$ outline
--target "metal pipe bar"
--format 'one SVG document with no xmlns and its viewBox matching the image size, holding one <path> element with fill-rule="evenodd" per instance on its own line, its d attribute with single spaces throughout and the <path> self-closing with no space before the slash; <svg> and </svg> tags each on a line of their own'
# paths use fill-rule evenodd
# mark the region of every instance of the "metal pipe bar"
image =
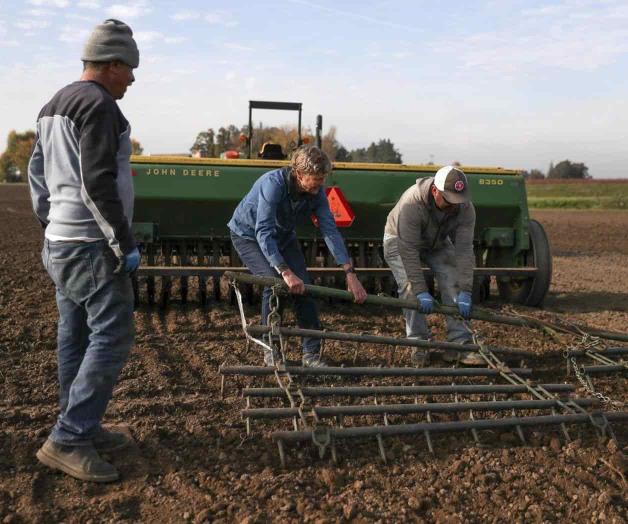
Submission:
<svg viewBox="0 0 628 524">
<path fill-rule="evenodd" d="M 449 376 L 466 376 L 479 377 L 497 376 L 501 373 L 498 369 L 475 368 L 421 368 L 403 367 L 389 368 L 367 367 L 340 367 L 308 368 L 300 366 L 286 366 L 279 369 L 293 376 L 325 376 L 329 375 L 348 376 L 421 376 L 426 377 Z M 219 374 L 226 375 L 263 376 L 275 375 L 275 368 L 266 366 L 221 366 L 219 368 Z M 515 368 L 511 370 L 521 375 L 531 375 L 532 370 L 527 368 Z"/>
<path fill-rule="evenodd" d="M 607 356 L 624 356 L 628 355 L 628 348 L 620 347 L 613 348 L 606 348 L 608 349 L 594 351 L 589 349 L 585 350 L 569 350 L 568 356 L 588 356 L 592 353 L 596 355 Z"/>
<path fill-rule="evenodd" d="M 506 316 L 497 314 L 485 309 L 475 307 L 469 316 L 473 319 L 518 326 L 542 328 L 551 327 L 560 328 L 551 323 L 528 317 L 524 318 L 512 316 Z M 262 277 L 249 274 L 230 272 L 226 271 L 225 276 L 235 281 L 266 286 L 277 286 L 280 292 L 287 293 L 287 287 L 282 279 L 271 277 Z M 306 294 L 317 297 L 326 297 L 353 302 L 355 297 L 348 291 L 306 284 L 305 288 Z M 365 303 L 392 307 L 412 309 L 419 309 L 418 301 L 373 295 L 367 295 Z M 591 335 L 613 340 L 628 341 L 628 334 L 603 331 L 588 327 L 579 329 Z M 435 305 L 434 312 L 458 317 L 459 313 L 457 308 L 452 306 Z M 564 325 L 561 329 L 565 329 Z"/>
<path fill-rule="evenodd" d="M 449 413 L 466 411 L 470 409 L 476 411 L 501 411 L 515 409 L 547 409 L 559 406 L 555 400 L 509 400 L 507 401 L 487 401 L 446 403 L 402 404 L 316 406 L 311 409 L 320 418 L 329 418 L 339 416 L 353 416 L 395 414 L 411 414 L 431 412 Z M 241 411 L 242 418 L 256 419 L 269 418 L 271 419 L 290 418 L 298 415 L 299 408 L 248 408 Z M 574 399 L 571 401 L 581 406 L 599 405 L 599 401 L 595 399 Z"/>
<path fill-rule="evenodd" d="M 140 276 L 214 276 L 221 275 L 226 272 L 245 273 L 249 271 L 246 267 L 236 266 L 180 266 L 176 268 L 165 266 L 138 267 L 137 274 Z M 519 268 L 521 267 L 512 268 L 504 267 L 496 268 L 478 267 L 473 270 L 475 276 L 515 276 L 520 277 L 533 276 L 538 272 L 537 268 L 531 267 Z M 359 275 L 370 276 L 389 276 L 392 274 L 389 268 L 356 267 L 355 270 Z M 308 267 L 307 272 L 312 275 L 344 275 L 344 271 L 342 268 L 330 267 Z M 432 275 L 433 271 L 429 268 L 422 268 L 423 275 Z"/>
<path fill-rule="evenodd" d="M 624 372 L 628 371 L 628 369 L 626 366 L 619 364 L 615 365 L 610 365 L 588 366 L 584 366 L 584 371 L 588 374 L 599 374 L 617 372 Z"/>
<path fill-rule="evenodd" d="M 429 422 L 423 423 L 345 428 L 327 428 L 331 439 L 351 438 L 380 436 L 396 436 L 420 433 L 425 431 L 436 432 L 444 432 L 465 431 L 473 429 L 480 430 L 506 428 L 521 426 L 533 426 L 556 425 L 563 423 L 592 423 L 589 414 L 567 414 L 524 417 L 513 417 L 497 419 L 488 419 L 442 422 Z M 284 431 L 272 432 L 271 438 L 275 441 L 294 442 L 312 441 L 312 431 L 300 431 L 296 432 Z M 628 412 L 605 412 L 594 415 L 604 415 L 609 422 L 618 421 L 628 421 Z"/>
<path fill-rule="evenodd" d="M 529 391 L 526 386 L 506 384 L 508 385 L 442 385 L 420 386 L 407 386 L 337 387 L 301 387 L 300 389 L 304 396 L 315 397 L 344 396 L 360 397 L 376 395 L 417 395 L 458 394 L 517 393 L 525 393 Z M 244 388 L 241 393 L 245 397 L 261 397 L 265 398 L 284 397 L 286 393 L 280 388 Z M 549 392 L 570 392 L 575 390 L 575 386 L 568 384 L 544 384 L 543 387 Z"/>
<path fill-rule="evenodd" d="M 453 350 L 464 352 L 472 351 L 476 352 L 480 350 L 480 346 L 475 344 L 461 344 L 449 342 L 426 341 L 417 339 L 386 337 L 371 335 L 347 333 L 307 329 L 284 327 L 280 327 L 279 330 L 282 335 L 289 337 L 312 337 L 316 338 L 390 345 Z M 504 355 L 521 356 L 531 356 L 530 352 L 508 348 L 500 348 L 488 346 L 491 351 Z M 259 336 L 270 332 L 271 328 L 267 326 L 256 325 L 258 326 L 248 326 L 247 331 L 252 335 Z"/>
</svg>

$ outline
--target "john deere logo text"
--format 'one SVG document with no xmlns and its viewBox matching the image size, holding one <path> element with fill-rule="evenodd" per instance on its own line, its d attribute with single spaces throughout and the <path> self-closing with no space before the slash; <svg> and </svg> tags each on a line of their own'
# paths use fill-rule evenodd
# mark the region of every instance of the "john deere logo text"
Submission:
<svg viewBox="0 0 628 524">
<path fill-rule="evenodd" d="M 175 176 L 208 177 L 219 177 L 221 172 L 217 169 L 207 169 L 187 168 L 180 170 L 173 168 L 147 168 L 144 174 L 150 176 Z"/>
</svg>

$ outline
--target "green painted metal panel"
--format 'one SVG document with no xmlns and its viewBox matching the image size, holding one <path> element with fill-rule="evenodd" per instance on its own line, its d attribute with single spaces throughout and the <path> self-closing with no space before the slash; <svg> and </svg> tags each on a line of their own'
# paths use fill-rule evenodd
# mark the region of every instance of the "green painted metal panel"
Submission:
<svg viewBox="0 0 628 524">
<path fill-rule="evenodd" d="M 136 158 L 133 164 L 136 199 L 135 222 L 152 223 L 158 228 L 160 238 L 228 238 L 227 223 L 238 203 L 260 175 L 285 163 L 277 162 L 216 161 L 205 159 L 197 162 L 188 158 L 151 161 L 150 157 Z M 346 239 L 381 241 L 387 215 L 403 192 L 421 177 L 434 176 L 434 166 L 419 166 L 383 167 L 360 164 L 354 170 L 350 164 L 344 164 L 328 177 L 327 186 L 339 186 L 355 212 L 356 218 L 352 227 L 341 229 Z M 508 250 L 509 257 L 516 257 L 517 253 L 528 248 L 528 214 L 525 183 L 521 175 L 484 168 L 463 168 L 469 177 L 473 202 L 477 208 L 476 241 L 479 246 L 486 245 L 487 230 L 498 228 L 511 229 L 512 245 Z M 306 224 L 298 231 L 301 237 L 316 237 L 316 227 Z"/>
</svg>

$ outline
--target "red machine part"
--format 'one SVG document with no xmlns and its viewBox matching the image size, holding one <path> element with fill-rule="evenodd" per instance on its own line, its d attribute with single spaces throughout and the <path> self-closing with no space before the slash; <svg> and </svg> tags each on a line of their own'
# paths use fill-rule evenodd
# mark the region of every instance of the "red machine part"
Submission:
<svg viewBox="0 0 628 524">
<path fill-rule="evenodd" d="M 337 227 L 350 227 L 353 223 L 355 219 L 355 214 L 340 188 L 336 186 L 326 187 L 326 193 L 332 214 L 333 214 Z M 312 221 L 318 228 L 318 219 L 312 214 Z"/>
</svg>

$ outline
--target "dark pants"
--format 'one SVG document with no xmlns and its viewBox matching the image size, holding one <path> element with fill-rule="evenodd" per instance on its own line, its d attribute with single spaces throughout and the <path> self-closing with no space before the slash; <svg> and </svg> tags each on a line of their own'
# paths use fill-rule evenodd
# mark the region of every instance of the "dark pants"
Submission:
<svg viewBox="0 0 628 524">
<path fill-rule="evenodd" d="M 253 275 L 262 276 L 278 277 L 277 271 L 270 265 L 256 241 L 249 240 L 231 233 L 232 243 L 243 262 Z M 300 328 L 307 329 L 320 329 L 320 324 L 316 302 L 308 296 L 292 295 L 297 323 Z M 310 280 L 306 270 L 306 263 L 296 238 L 281 249 L 281 254 L 290 268 L 305 284 L 309 284 Z M 303 355 L 318 355 L 320 351 L 320 338 L 303 337 Z M 270 312 L 269 301 L 271 293 L 271 288 L 265 287 L 262 294 L 261 319 L 262 325 L 267 325 L 268 316 Z"/>
</svg>

